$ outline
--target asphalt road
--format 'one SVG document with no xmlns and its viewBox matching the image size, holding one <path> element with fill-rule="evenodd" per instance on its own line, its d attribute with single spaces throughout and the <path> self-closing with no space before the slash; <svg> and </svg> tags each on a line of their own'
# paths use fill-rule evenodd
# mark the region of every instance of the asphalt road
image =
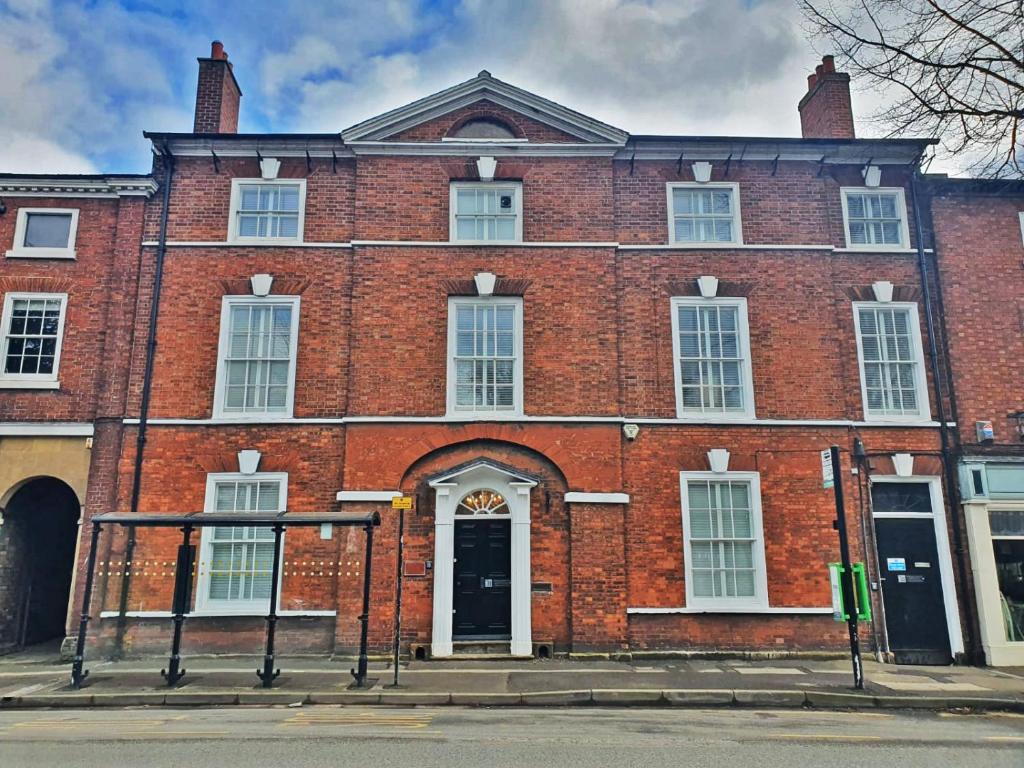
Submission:
<svg viewBox="0 0 1024 768">
<path fill-rule="evenodd" d="M 972 715 L 784 710 L 552 709 L 373 708 L 353 707 L 251 708 L 235 706 L 227 709 L 67 710 L 0 712 L 0 767 L 9 768 L 58 766 L 79 768 L 244 766 L 248 768 L 342 766 L 475 768 L 479 766 L 614 767 L 750 765 L 759 768 L 821 767 L 859 765 L 941 768 L 1005 766 L 1024 768 L 1024 715 Z"/>
</svg>

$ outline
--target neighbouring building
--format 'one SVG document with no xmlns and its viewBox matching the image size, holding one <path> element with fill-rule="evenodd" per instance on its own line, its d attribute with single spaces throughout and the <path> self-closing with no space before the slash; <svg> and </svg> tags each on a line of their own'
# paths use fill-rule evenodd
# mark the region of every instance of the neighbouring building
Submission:
<svg viewBox="0 0 1024 768">
<path fill-rule="evenodd" d="M 112 390 L 98 402 L 119 437 L 101 463 L 94 455 L 85 519 L 102 512 L 378 511 L 383 518 L 373 561 L 371 644 L 382 651 L 392 640 L 397 565 L 397 494 L 414 497 L 404 536 L 402 647 L 414 654 L 447 657 L 470 647 L 509 654 L 641 650 L 841 652 L 846 646 L 845 625 L 833 622 L 827 564 L 838 559 L 833 493 L 823 487 L 820 452 L 838 444 L 853 557 L 867 563 L 876 609 L 864 642 L 895 661 L 945 663 L 965 653 L 964 580 L 950 548 L 960 535 L 944 459 L 953 425 L 945 337 L 924 304 L 937 290 L 930 239 L 919 242 L 914 177 L 928 141 L 855 139 L 847 76 L 823 60 L 799 104 L 803 138 L 632 135 L 485 73 L 335 134 L 238 134 L 240 89 L 223 48 L 216 44 L 201 66 L 193 133 L 148 133 L 157 156 L 141 228 L 116 232 L 81 208 L 80 229 L 97 228 L 126 260 L 116 321 L 98 335 L 116 348 L 80 352 Z M 363 566 L 361 533 L 327 526 L 286 533 L 278 631 L 282 651 L 348 653 L 356 646 Z M 274 555 L 266 529 L 203 529 L 185 651 L 257 651 L 261 646 Z M 175 530 L 105 535 L 98 551 L 97 648 L 128 653 L 165 650 L 177 540 Z M 55 393 L 0 394 L 0 414 L 42 424 L 51 417 L 44 398 L 61 396 L 85 409 L 88 398 L 62 388 Z M 0 278 L 5 293 L 17 269 L 83 290 L 82 262 L 6 260 Z M 70 335 L 80 321 L 70 314 L 60 370 L 74 366 Z M 0 237 L 12 238 L 12 211 L 0 218 Z M 5 313 L 5 350 L 19 336 Z M 64 419 L 95 422 L 93 410 Z"/>
<path fill-rule="evenodd" d="M 1024 182 L 937 178 L 929 180 L 945 320 L 949 331 L 950 360 L 955 383 L 959 429 L 959 474 L 981 644 L 988 665 L 1024 666 L 1024 387 L 1024 339 L 1021 294 L 1024 289 Z"/>
<path fill-rule="evenodd" d="M 150 175 L 36 176 L 0 174 L 0 369 L 0 641 L 0 652 L 64 636 L 72 610 L 69 600 L 77 552 L 82 505 L 101 509 L 115 502 L 104 493 L 116 468 L 128 376 L 141 252 L 143 208 L 156 186 Z"/>
</svg>

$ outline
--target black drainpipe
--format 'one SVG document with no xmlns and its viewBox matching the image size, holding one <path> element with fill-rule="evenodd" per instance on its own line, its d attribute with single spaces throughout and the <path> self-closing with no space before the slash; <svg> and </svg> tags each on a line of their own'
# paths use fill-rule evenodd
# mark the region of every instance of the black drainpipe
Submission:
<svg viewBox="0 0 1024 768">
<path fill-rule="evenodd" d="M 143 458 L 146 436 L 153 367 L 157 343 L 156 335 L 164 264 L 165 259 L 170 195 L 174 170 L 174 157 L 165 141 L 160 154 L 164 168 L 162 208 L 147 337 L 147 343 L 136 445 L 130 508 L 131 513 L 137 513 L 141 486 Z M 115 652 L 118 657 L 122 654 L 124 637 L 126 630 L 126 615 L 130 583 L 130 564 L 133 558 L 136 539 L 136 526 L 129 526 L 123 566 L 124 573 L 119 601 L 119 613 L 116 635 Z"/>
<path fill-rule="evenodd" d="M 947 490 L 948 504 L 951 510 L 954 545 L 963 601 L 967 614 L 962 626 L 965 630 L 964 647 L 966 659 L 973 662 L 976 650 L 973 639 L 975 608 L 970 598 L 972 594 L 960 524 L 960 513 L 962 502 L 955 466 L 958 459 L 957 454 L 950 445 L 938 359 L 938 350 L 933 303 L 928 276 L 928 268 L 924 242 L 924 233 L 917 187 L 920 176 L 920 156 L 914 166 L 910 181 L 912 205 L 915 219 L 916 248 L 928 331 L 929 357 L 938 418 L 943 468 Z M 956 420 L 956 408 L 951 385 L 950 388 L 951 417 Z M 936 280 L 938 286 L 940 278 L 936 267 Z M 933 238 L 933 252 L 936 245 Z"/>
</svg>

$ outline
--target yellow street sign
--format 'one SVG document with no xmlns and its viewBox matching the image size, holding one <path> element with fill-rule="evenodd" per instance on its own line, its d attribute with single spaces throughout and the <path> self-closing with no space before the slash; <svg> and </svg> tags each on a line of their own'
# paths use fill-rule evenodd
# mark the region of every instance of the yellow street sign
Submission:
<svg viewBox="0 0 1024 768">
<path fill-rule="evenodd" d="M 392 498 L 392 509 L 411 510 L 413 499 L 411 496 L 400 496 Z"/>
</svg>

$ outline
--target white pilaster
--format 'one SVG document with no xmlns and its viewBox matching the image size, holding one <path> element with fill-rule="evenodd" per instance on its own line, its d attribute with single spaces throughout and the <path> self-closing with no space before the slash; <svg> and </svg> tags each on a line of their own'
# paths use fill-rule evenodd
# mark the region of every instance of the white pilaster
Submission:
<svg viewBox="0 0 1024 768">
<path fill-rule="evenodd" d="M 447 657 L 453 654 L 452 637 L 453 584 L 454 548 L 454 526 L 452 485 L 440 485 L 435 488 L 436 497 L 434 538 L 435 542 L 432 637 L 431 650 L 431 657 Z"/>
<path fill-rule="evenodd" d="M 511 642 L 510 653 L 514 656 L 531 656 L 533 652 L 532 641 L 531 590 L 530 490 L 535 483 L 509 483 L 515 489 L 515 501 L 512 509 L 511 532 Z"/>
</svg>

